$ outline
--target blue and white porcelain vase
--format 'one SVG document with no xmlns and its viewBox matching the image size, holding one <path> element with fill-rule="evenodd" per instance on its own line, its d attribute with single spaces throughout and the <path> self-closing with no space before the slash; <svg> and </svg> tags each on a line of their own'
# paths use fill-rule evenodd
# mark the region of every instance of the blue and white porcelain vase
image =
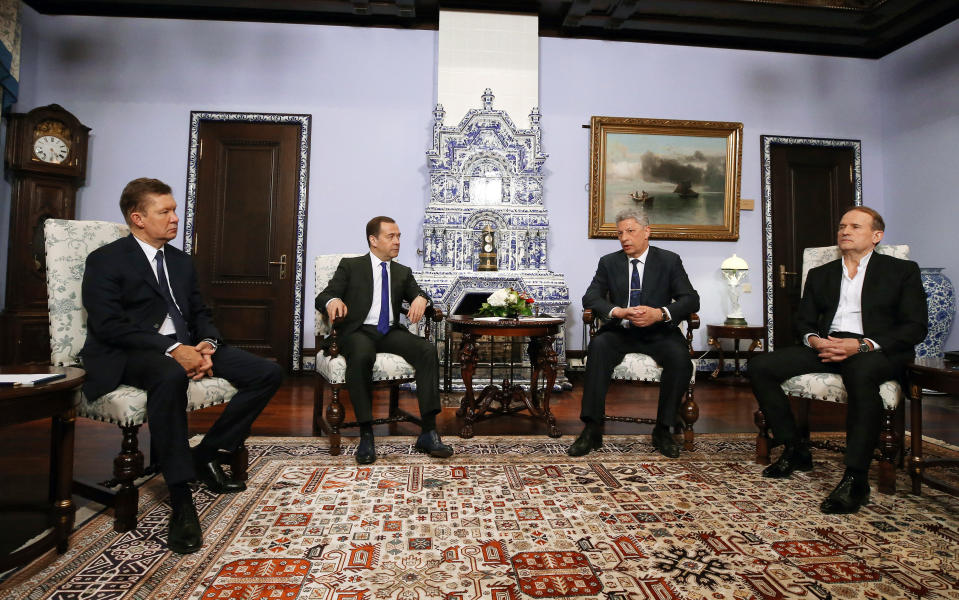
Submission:
<svg viewBox="0 0 959 600">
<path fill-rule="evenodd" d="M 943 346 L 948 338 L 956 312 L 956 292 L 953 284 L 947 276 L 942 273 L 944 268 L 920 267 L 922 284 L 926 293 L 928 312 L 928 334 L 924 341 L 915 346 L 916 358 L 928 358 L 943 357 Z"/>
</svg>

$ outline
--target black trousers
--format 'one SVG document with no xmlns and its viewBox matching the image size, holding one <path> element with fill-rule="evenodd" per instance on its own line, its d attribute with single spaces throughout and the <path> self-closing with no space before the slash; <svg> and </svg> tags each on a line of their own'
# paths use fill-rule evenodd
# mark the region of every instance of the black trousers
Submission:
<svg viewBox="0 0 959 600">
<path fill-rule="evenodd" d="M 372 372 L 377 352 L 397 354 L 406 360 L 414 368 L 420 414 L 424 417 L 438 413 L 441 408 L 439 393 L 439 363 L 436 347 L 425 338 L 415 335 L 402 326 L 394 326 L 384 336 L 374 326 L 364 325 L 357 330 L 345 336 L 341 343 L 341 351 L 346 360 L 346 385 L 358 423 L 372 422 Z"/>
<path fill-rule="evenodd" d="M 879 436 L 883 408 L 879 390 L 880 383 L 901 377 L 902 367 L 890 359 L 881 351 L 856 354 L 838 363 L 823 363 L 812 348 L 803 345 L 789 347 L 756 356 L 748 362 L 747 370 L 755 396 L 777 441 L 791 442 L 797 439 L 798 431 L 788 400 L 779 384 L 794 376 L 810 373 L 833 373 L 841 376 L 848 395 L 845 464 L 853 469 L 868 470 Z"/>
<path fill-rule="evenodd" d="M 687 389 L 693 368 L 686 339 L 678 328 L 673 327 L 651 336 L 640 328 L 613 328 L 602 331 L 591 340 L 588 351 L 581 412 L 581 419 L 585 422 L 602 423 L 605 411 L 605 400 L 613 371 L 627 353 L 639 352 L 649 355 L 663 368 L 657 413 L 657 425 L 672 426 L 676 423 L 676 416 L 680 401 Z"/>
<path fill-rule="evenodd" d="M 182 366 L 172 358 L 154 351 L 130 351 L 121 383 L 147 390 L 147 413 L 152 442 L 151 447 L 157 455 L 151 458 L 158 464 L 168 486 L 187 482 L 196 478 L 188 441 L 187 388 L 190 380 Z M 214 376 L 226 379 L 238 390 L 201 442 L 201 446 L 205 451 L 235 450 L 247 436 L 252 424 L 279 387 L 283 378 L 283 369 L 277 364 L 237 348 L 221 345 L 212 356 Z"/>
</svg>

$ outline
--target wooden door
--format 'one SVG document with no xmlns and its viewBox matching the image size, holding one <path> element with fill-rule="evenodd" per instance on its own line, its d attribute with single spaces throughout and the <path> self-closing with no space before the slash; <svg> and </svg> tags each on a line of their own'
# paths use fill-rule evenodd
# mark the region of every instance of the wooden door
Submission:
<svg viewBox="0 0 959 600">
<path fill-rule="evenodd" d="M 297 185 L 300 125 L 284 123 L 257 123 L 230 121 L 201 121 L 198 134 L 199 146 L 194 233 L 192 249 L 204 297 L 214 310 L 215 323 L 228 343 L 276 361 L 287 369 L 292 366 L 297 219 Z"/>
<path fill-rule="evenodd" d="M 828 147 L 786 144 L 774 144 L 770 146 L 773 312 L 773 338 L 776 346 L 789 346 L 798 342 L 795 330 L 795 317 L 801 295 L 802 252 L 805 248 L 835 245 L 838 223 L 843 212 L 855 203 L 854 149 L 850 147 Z"/>
</svg>

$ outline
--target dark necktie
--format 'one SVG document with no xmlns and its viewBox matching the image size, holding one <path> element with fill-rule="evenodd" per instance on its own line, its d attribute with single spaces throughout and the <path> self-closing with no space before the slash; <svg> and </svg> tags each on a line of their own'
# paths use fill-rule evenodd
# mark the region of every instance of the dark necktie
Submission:
<svg viewBox="0 0 959 600">
<path fill-rule="evenodd" d="M 640 306 L 641 285 L 641 281 L 638 269 L 638 265 L 639 259 L 631 259 L 632 266 L 632 270 L 630 282 L 629 297 L 629 307 Z"/>
<path fill-rule="evenodd" d="M 390 316 L 389 312 L 390 308 L 389 303 L 389 277 L 386 262 L 381 262 L 381 302 L 379 318 L 377 326 L 377 330 L 382 334 L 388 333 L 389 329 Z"/>
<path fill-rule="evenodd" d="M 167 304 L 168 310 L 168 314 L 171 318 L 175 328 L 177 341 L 184 344 L 190 343 L 189 328 L 182 314 L 174 301 L 170 291 L 165 272 L 163 260 L 164 255 L 162 249 L 155 254 L 155 259 L 157 270 L 157 278 L 161 292 Z"/>
</svg>

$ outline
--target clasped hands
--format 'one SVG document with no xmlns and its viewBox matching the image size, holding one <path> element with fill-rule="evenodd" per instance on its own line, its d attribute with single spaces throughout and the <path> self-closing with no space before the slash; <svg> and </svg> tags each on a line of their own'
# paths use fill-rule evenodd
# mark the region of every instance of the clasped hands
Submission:
<svg viewBox="0 0 959 600">
<path fill-rule="evenodd" d="M 212 370 L 212 356 L 216 349 L 205 340 L 194 346 L 181 344 L 175 348 L 170 354 L 184 369 L 189 377 L 194 380 L 198 380 L 204 377 L 213 375 Z"/>
<path fill-rule="evenodd" d="M 662 311 L 661 309 L 643 305 L 639 306 L 625 308 L 617 307 L 612 310 L 612 317 L 619 319 L 625 319 L 637 327 L 645 327 L 664 320 Z"/>
<path fill-rule="evenodd" d="M 417 296 L 410 304 L 407 314 L 407 318 L 410 323 L 417 323 L 423 316 L 428 305 L 428 301 L 422 296 Z M 326 311 L 331 322 L 334 322 L 340 318 L 347 316 L 347 307 L 342 300 L 335 298 L 326 305 Z"/>
<path fill-rule="evenodd" d="M 817 351 L 818 355 L 822 362 L 840 362 L 859 352 L 859 341 L 854 338 L 840 338 L 829 336 L 825 338 L 817 336 L 810 336 L 808 340 L 810 347 Z"/>
</svg>

